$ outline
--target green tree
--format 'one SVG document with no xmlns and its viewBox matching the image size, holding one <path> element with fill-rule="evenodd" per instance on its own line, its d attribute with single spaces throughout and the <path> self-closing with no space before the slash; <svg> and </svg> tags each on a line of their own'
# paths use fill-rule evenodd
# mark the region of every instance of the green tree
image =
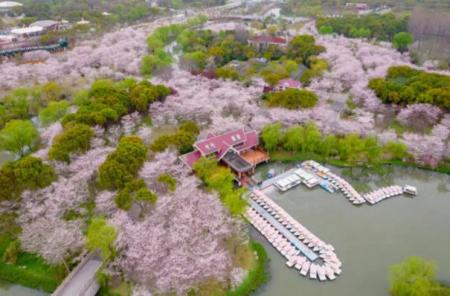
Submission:
<svg viewBox="0 0 450 296">
<path fill-rule="evenodd" d="M 49 165 L 43 163 L 41 159 L 31 156 L 27 156 L 16 162 L 14 169 L 14 173 L 17 183 L 23 188 L 29 189 L 33 190 L 46 187 L 52 183 L 56 178 L 53 168 Z"/>
<path fill-rule="evenodd" d="M 61 161 L 70 162 L 70 155 L 74 153 L 83 153 L 90 148 L 90 141 L 94 133 L 93 132 L 92 128 L 87 125 L 83 124 L 70 124 L 65 127 L 64 132 L 56 136 L 53 140 L 52 146 L 50 149 L 48 154 L 50 159 L 58 160 Z"/>
<path fill-rule="evenodd" d="M 275 124 L 266 125 L 261 132 L 261 138 L 264 146 L 268 151 L 272 151 L 276 150 L 281 140 L 281 124 L 279 123 L 273 123 Z"/>
<path fill-rule="evenodd" d="M 239 79 L 239 73 L 234 69 L 230 67 L 221 67 L 216 70 L 216 75 L 220 78 L 224 79 L 237 80 Z"/>
<path fill-rule="evenodd" d="M 69 102 L 65 101 L 60 101 L 58 102 L 50 102 L 48 106 L 40 111 L 39 114 L 39 118 L 44 125 L 48 125 L 49 124 L 57 121 L 63 117 L 66 113 L 70 105 Z"/>
<path fill-rule="evenodd" d="M 378 138 L 371 136 L 373 137 L 367 137 L 364 141 L 365 148 L 364 148 L 367 160 L 367 163 L 372 164 L 379 164 L 381 161 L 382 152 L 382 148 L 379 144 L 378 142 Z"/>
<path fill-rule="evenodd" d="M 177 182 L 176 179 L 169 174 L 167 173 L 165 173 L 158 176 L 157 181 L 163 183 L 167 185 L 168 190 L 172 192 L 175 191 Z"/>
<path fill-rule="evenodd" d="M 107 160 L 99 167 L 99 184 L 102 188 L 109 189 L 123 189 L 128 183 L 132 181 L 145 160 L 147 153 L 147 149 L 143 142 L 139 137 L 132 136 L 128 136 L 121 139 L 115 151 L 108 155 Z"/>
<path fill-rule="evenodd" d="M 92 220 L 87 230 L 86 237 L 86 243 L 88 250 L 93 251 L 100 250 L 103 260 L 108 260 L 115 254 L 115 250 L 113 245 L 116 239 L 117 235 L 117 231 L 114 227 L 107 224 L 105 219 L 101 217 L 97 217 Z"/>
<path fill-rule="evenodd" d="M 432 296 L 434 288 L 437 284 L 435 279 L 436 273 L 436 265 L 432 262 L 425 261 L 423 258 L 417 257 L 411 257 L 402 262 L 402 263 L 391 266 L 390 271 L 390 291 L 393 296 Z"/>
<path fill-rule="evenodd" d="M 402 52 L 406 52 L 408 49 L 409 45 L 413 43 L 413 37 L 410 33 L 404 32 L 400 32 L 396 34 L 395 34 L 392 42 L 394 47 L 395 48 L 399 51 Z"/>
<path fill-rule="evenodd" d="M 304 132 L 303 126 L 295 125 L 286 130 L 284 134 L 283 146 L 286 150 L 293 151 L 300 151 L 301 148 L 304 142 L 303 138 Z"/>
<path fill-rule="evenodd" d="M 128 211 L 132 206 L 133 199 L 128 189 L 127 188 L 123 188 L 125 189 L 120 190 L 115 197 L 114 200 L 118 208 L 123 210 Z"/>
<path fill-rule="evenodd" d="M 144 187 L 142 188 L 140 188 L 136 193 L 135 197 L 136 201 L 141 202 L 145 202 L 153 205 L 157 202 L 158 196 L 153 192 L 148 189 L 149 188 Z"/>
<path fill-rule="evenodd" d="M 284 89 L 285 90 L 267 94 L 264 97 L 269 107 L 283 107 L 292 110 L 304 108 L 311 108 L 315 106 L 318 100 L 317 96 L 314 92 L 307 90 L 302 90 L 291 88 Z"/>
<path fill-rule="evenodd" d="M 37 141 L 39 135 L 36 129 L 31 121 L 27 120 L 10 120 L 0 132 L 0 148 L 7 150 L 15 154 L 22 156 L 27 152 L 32 150 Z"/>
<path fill-rule="evenodd" d="M 304 63 L 302 64 L 308 65 L 309 61 L 309 58 L 313 56 L 317 56 L 321 53 L 325 51 L 325 47 L 315 44 L 315 38 L 310 35 L 297 35 L 289 42 L 287 55 L 291 59 L 295 60 L 299 63 Z"/>
<path fill-rule="evenodd" d="M 322 140 L 319 145 L 317 149 L 318 154 L 319 153 L 327 159 L 333 154 L 333 152 L 337 150 L 337 145 L 338 141 L 336 136 L 334 135 L 327 135 Z"/>
<path fill-rule="evenodd" d="M 305 125 L 304 132 L 304 143 L 302 147 L 302 151 L 305 152 L 309 153 L 314 152 L 318 149 L 320 143 L 321 137 L 321 133 L 317 127 L 314 123 L 315 122 L 309 122 Z"/>
<path fill-rule="evenodd" d="M 22 189 L 17 182 L 14 170 L 14 163 L 7 163 L 0 168 L 0 201 L 13 199 L 15 200 L 20 198 L 20 194 L 22 191 Z"/>
<path fill-rule="evenodd" d="M 384 146 L 385 153 L 387 153 L 389 158 L 391 159 L 398 160 L 402 160 L 407 154 L 407 150 L 408 148 L 404 143 L 392 141 L 388 141 Z"/>
<path fill-rule="evenodd" d="M 328 25 L 324 25 L 319 28 L 319 33 L 323 35 L 330 34 L 334 33 L 333 32 L 333 27 Z"/>
</svg>

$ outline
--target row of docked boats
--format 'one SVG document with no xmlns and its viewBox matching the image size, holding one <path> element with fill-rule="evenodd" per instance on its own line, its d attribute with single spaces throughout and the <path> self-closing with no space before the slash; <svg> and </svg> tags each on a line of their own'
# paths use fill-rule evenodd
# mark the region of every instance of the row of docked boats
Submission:
<svg viewBox="0 0 450 296">
<path fill-rule="evenodd" d="M 339 189 L 344 195 L 346 197 L 355 205 L 357 205 L 365 203 L 366 201 L 363 196 L 359 193 L 345 180 L 339 176 L 331 172 L 328 173 L 328 174 L 324 176 L 324 179 L 328 181 Z"/>
<path fill-rule="evenodd" d="M 403 187 L 396 185 L 392 185 L 394 186 L 390 186 L 378 189 L 369 193 L 365 194 L 364 197 L 371 205 L 375 204 L 385 199 L 392 197 L 401 195 L 405 192 Z M 405 186 L 406 187 L 409 185 Z"/>
<path fill-rule="evenodd" d="M 342 264 L 335 254 L 333 246 L 325 243 L 307 229 L 292 217 L 261 191 L 254 190 L 250 196 L 252 206 L 247 210 L 246 217 L 250 222 L 287 260 L 287 266 L 297 269 L 301 275 L 308 276 L 312 279 L 318 279 L 322 281 L 335 279 L 337 275 L 341 274 L 341 268 Z M 281 224 L 283 229 L 278 228 Z"/>
<path fill-rule="evenodd" d="M 296 186 L 301 183 L 304 183 L 308 188 L 312 188 L 318 185 L 329 193 L 333 193 L 337 190 L 341 191 L 343 194 L 352 204 L 357 205 L 363 204 L 367 202 L 373 205 L 387 198 L 400 195 L 404 193 L 412 195 L 417 195 L 417 189 L 414 187 L 406 184 L 403 188 L 397 185 L 382 188 L 366 194 L 361 194 L 355 190 L 353 186 L 346 181 L 346 180 L 335 174 L 328 168 L 323 166 L 317 162 L 312 160 L 308 160 L 297 166 L 297 168 L 292 169 L 285 173 L 285 175 L 273 184 L 282 192 L 286 191 Z"/>
</svg>

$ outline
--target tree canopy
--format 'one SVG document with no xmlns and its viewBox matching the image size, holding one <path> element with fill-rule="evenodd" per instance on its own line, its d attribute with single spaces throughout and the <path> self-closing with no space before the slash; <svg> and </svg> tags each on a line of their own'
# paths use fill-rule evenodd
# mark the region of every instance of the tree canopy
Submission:
<svg viewBox="0 0 450 296">
<path fill-rule="evenodd" d="M 70 162 L 70 156 L 75 153 L 83 153 L 90 148 L 90 141 L 94 133 L 91 127 L 87 125 L 75 123 L 76 124 L 68 124 L 63 132 L 55 137 L 53 141 L 52 145 L 48 153 L 50 159 L 52 159 L 66 162 Z"/>
<path fill-rule="evenodd" d="M 15 200 L 20 198 L 20 194 L 25 190 L 34 190 L 45 187 L 51 184 L 56 178 L 53 168 L 49 165 L 43 163 L 41 159 L 31 156 L 27 156 L 17 161 L 8 163 L 0 167 L 0 201 L 5 200 Z"/>
<path fill-rule="evenodd" d="M 420 257 L 408 257 L 404 262 L 390 266 L 390 291 L 393 296 L 425 296 L 446 295 L 450 295 L 450 289 L 440 285 L 436 278 L 436 264 L 432 262 L 427 261 Z"/>
<path fill-rule="evenodd" d="M 395 48 L 401 52 L 405 52 L 408 50 L 408 46 L 413 43 L 413 37 L 410 33 L 404 32 L 400 32 L 394 35 L 392 43 L 394 47 Z"/>
<path fill-rule="evenodd" d="M 346 15 L 337 18 L 329 17 L 319 17 L 316 22 L 316 25 L 319 31 L 323 34 L 334 32 L 352 38 L 373 38 L 384 41 L 393 41 L 394 35 L 400 32 L 406 32 L 408 28 L 408 17 L 406 16 L 397 17 L 393 14 L 385 14 L 383 15 L 371 14 L 366 16 Z"/>
<path fill-rule="evenodd" d="M 104 260 L 109 260 L 113 254 L 114 256 L 115 250 L 113 244 L 117 237 L 117 230 L 112 226 L 107 224 L 105 219 L 101 217 L 93 218 L 87 230 L 86 237 L 86 245 L 89 250 L 93 251 L 100 250 L 101 255 Z"/>
<path fill-rule="evenodd" d="M 241 198 L 244 193 L 244 189 L 236 189 L 234 186 L 234 177 L 232 172 L 227 168 L 219 166 L 216 160 L 202 157 L 200 160 L 195 163 L 194 168 L 196 173 L 203 181 L 207 187 L 217 192 L 222 202 L 232 215 L 242 214 L 246 207 L 246 202 Z"/>
<path fill-rule="evenodd" d="M 0 148 L 11 152 L 20 156 L 22 156 L 26 153 L 32 150 L 37 141 L 39 135 L 36 129 L 31 121 L 27 120 L 10 120 L 0 132 Z"/>
<path fill-rule="evenodd" d="M 407 66 L 394 66 L 389 68 L 386 78 L 377 78 L 373 79 L 369 82 L 369 86 L 384 103 L 404 104 L 421 103 L 427 103 L 450 110 L 450 77 L 445 75 L 436 74 L 414 69 Z"/>
<path fill-rule="evenodd" d="M 269 107 L 281 107 L 289 109 L 294 109 L 311 108 L 315 106 L 317 102 L 318 98 L 314 92 L 307 90 L 302 90 L 291 88 L 289 88 L 282 91 L 275 92 L 264 95 L 264 99 Z"/>
</svg>

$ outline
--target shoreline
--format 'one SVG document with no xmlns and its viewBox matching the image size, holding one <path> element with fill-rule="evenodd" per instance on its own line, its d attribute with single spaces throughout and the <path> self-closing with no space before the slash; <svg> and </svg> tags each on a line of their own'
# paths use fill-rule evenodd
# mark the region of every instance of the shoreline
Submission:
<svg viewBox="0 0 450 296">
<path fill-rule="evenodd" d="M 389 166 L 410 167 L 424 170 L 432 172 L 440 173 L 450 175 L 450 167 L 444 166 L 439 166 L 435 168 L 432 168 L 425 166 L 412 162 L 407 162 L 400 160 L 394 160 L 384 161 L 376 166 L 370 166 L 361 164 L 359 165 L 349 164 L 345 162 L 339 160 L 326 158 L 320 155 L 315 153 L 291 152 L 283 150 L 278 150 L 280 151 L 271 152 L 270 155 L 271 158 L 269 162 L 278 162 L 289 163 L 308 160 L 314 160 L 321 163 L 328 164 L 338 167 L 343 168 L 375 168 L 379 166 Z"/>
</svg>

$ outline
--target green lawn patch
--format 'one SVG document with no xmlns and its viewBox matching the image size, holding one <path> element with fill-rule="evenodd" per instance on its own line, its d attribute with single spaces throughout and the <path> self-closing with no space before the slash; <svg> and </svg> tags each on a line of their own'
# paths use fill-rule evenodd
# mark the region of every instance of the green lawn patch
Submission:
<svg viewBox="0 0 450 296">
<path fill-rule="evenodd" d="M 263 246 L 255 241 L 251 241 L 250 244 L 251 249 L 254 251 L 257 257 L 254 268 L 250 270 L 241 285 L 236 288 L 228 292 L 224 295 L 231 296 L 246 296 L 251 294 L 258 290 L 262 285 L 266 283 L 269 277 L 269 274 L 267 270 L 269 259 L 267 254 Z"/>
<path fill-rule="evenodd" d="M 6 249 L 13 240 L 11 236 L 3 235 L 0 238 L 0 279 L 21 285 L 30 288 L 42 290 L 49 293 L 53 292 L 65 276 L 64 270 L 56 266 L 52 266 L 46 263 L 44 259 L 37 255 L 24 252 L 20 252 L 17 257 L 17 260 L 15 264 L 8 264 L 3 261 L 3 255 Z"/>
</svg>

